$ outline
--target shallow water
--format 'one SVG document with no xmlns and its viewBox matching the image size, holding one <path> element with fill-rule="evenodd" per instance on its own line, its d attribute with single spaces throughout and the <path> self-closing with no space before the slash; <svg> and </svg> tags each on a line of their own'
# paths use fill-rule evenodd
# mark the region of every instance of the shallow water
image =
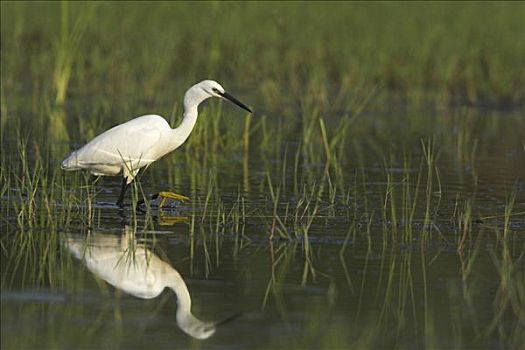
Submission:
<svg viewBox="0 0 525 350">
<path fill-rule="evenodd" d="M 143 176 L 140 182 L 146 194 L 172 189 L 191 196 L 190 203 L 172 203 L 162 210 L 153 207 L 151 213 L 135 212 L 130 206 L 120 211 L 114 204 L 120 188 L 120 179 L 102 178 L 94 186 L 94 203 L 79 202 L 72 222 L 61 226 L 17 225 L 16 187 L 10 188 L 2 198 L 2 348 L 316 348 L 513 348 L 524 339 L 523 289 L 525 242 L 525 161 L 521 112 L 495 112 L 471 111 L 472 128 L 461 117 L 444 126 L 442 121 L 406 126 L 411 119 L 404 112 L 365 115 L 356 126 L 369 132 L 355 135 L 341 162 L 343 190 L 325 188 L 316 203 L 304 208 L 304 190 L 319 187 L 325 162 L 302 161 L 297 172 L 292 159 L 301 136 L 287 138 L 275 151 L 262 152 L 256 140 L 247 155 L 240 150 L 199 161 L 175 154 L 155 163 Z M 120 285 L 109 277 L 120 265 L 107 257 L 120 254 L 131 270 L 138 267 L 134 255 L 145 250 L 181 275 L 192 299 L 192 313 L 202 321 L 216 322 L 237 316 L 219 326 L 209 338 L 200 340 L 185 332 L 175 316 L 180 307 L 173 291 L 167 288 L 158 296 L 147 300 L 122 291 Z M 437 157 L 430 196 L 431 228 L 425 223 L 427 171 L 422 162 L 421 140 L 433 134 Z M 400 192 L 410 173 L 409 189 L 420 194 L 413 220 L 407 223 Z M 89 265 L 87 253 L 107 262 L 106 276 Z M 469 133 L 466 152 L 456 144 L 455 127 Z M 472 206 L 472 220 L 466 231 L 459 225 L 468 201 Z M 384 200 L 387 187 L 396 193 L 396 208 L 390 207 L 391 199 Z M 268 183 L 268 176 L 280 193 L 275 206 Z M 4 149 L 16 150 L 15 138 L 5 138 Z M 514 193 L 511 217 L 505 222 L 505 209 Z M 5 163 L 14 169 L 19 162 L 13 152 Z M 468 232 L 465 249 L 457 249 L 462 232 Z M 80 179 L 82 175 L 66 174 L 65 183 Z M 405 167 L 403 153 L 412 155 L 409 167 Z M 63 154 L 52 154 L 51 159 L 58 164 Z M 118 282 L 132 278 L 124 272 Z M 145 264 L 144 271 L 151 272 L 155 267 Z M 81 248 L 72 253 L 71 242 Z M 93 247 L 103 248 L 99 258 Z M 62 144 L 63 153 L 70 148 Z"/>
</svg>

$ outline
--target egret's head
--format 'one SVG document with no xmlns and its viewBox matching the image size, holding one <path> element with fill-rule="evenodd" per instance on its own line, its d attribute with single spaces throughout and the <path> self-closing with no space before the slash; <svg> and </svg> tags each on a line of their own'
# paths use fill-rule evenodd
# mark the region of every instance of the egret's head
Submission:
<svg viewBox="0 0 525 350">
<path fill-rule="evenodd" d="M 202 339 L 200 340 L 206 339 L 210 337 L 215 333 L 216 329 L 216 327 L 211 323 L 206 322 L 206 323 L 203 322 L 202 324 L 198 324 L 183 328 L 182 326 L 181 329 L 187 334 L 197 339 Z"/>
<path fill-rule="evenodd" d="M 179 299 L 179 305 L 177 311 L 176 317 L 177 323 L 180 329 L 187 334 L 197 339 L 206 339 L 212 336 L 216 332 L 216 327 L 214 323 L 210 322 L 205 322 L 200 320 L 191 314 L 192 313 L 181 304 Z"/>
<path fill-rule="evenodd" d="M 193 90 L 195 88 L 206 95 L 205 98 L 210 97 L 216 97 L 228 100 L 233 103 L 247 111 L 252 113 L 252 110 L 244 104 L 228 93 L 225 90 L 218 82 L 211 80 L 205 80 L 193 86 L 189 91 Z"/>
<path fill-rule="evenodd" d="M 200 81 L 199 85 L 201 89 L 212 97 L 217 97 L 222 98 L 221 94 L 225 94 L 225 89 L 217 82 L 213 80 L 205 80 L 201 82 Z"/>
</svg>

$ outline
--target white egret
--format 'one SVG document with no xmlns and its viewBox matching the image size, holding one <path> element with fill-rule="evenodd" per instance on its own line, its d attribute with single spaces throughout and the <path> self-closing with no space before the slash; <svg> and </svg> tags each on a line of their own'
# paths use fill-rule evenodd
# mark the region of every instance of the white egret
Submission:
<svg viewBox="0 0 525 350">
<path fill-rule="evenodd" d="M 220 84 L 212 80 L 204 80 L 194 85 L 186 91 L 184 98 L 184 117 L 180 125 L 176 128 L 172 129 L 166 120 L 158 115 L 144 115 L 114 127 L 99 135 L 81 148 L 71 153 L 62 163 L 62 169 L 69 170 L 88 169 L 93 175 L 114 176 L 122 173 L 123 179 L 121 190 L 117 205 L 122 208 L 125 193 L 127 188 L 141 168 L 146 167 L 163 156 L 181 146 L 189 136 L 195 125 L 198 115 L 198 107 L 200 103 L 211 97 L 217 97 L 229 100 L 252 114 L 251 109 L 226 92 Z M 161 195 L 181 200 L 188 199 L 183 196 L 162 192 Z"/>
<path fill-rule="evenodd" d="M 144 245 L 137 243 L 134 233 L 127 225 L 121 237 L 111 235 L 92 233 L 88 236 L 81 237 L 67 236 L 64 243 L 69 252 L 76 258 L 82 261 L 89 270 L 97 276 L 126 293 L 142 299 L 151 299 L 156 297 L 167 287 L 173 290 L 177 297 L 177 303 L 176 320 L 179 328 L 187 334 L 198 339 L 205 339 L 210 337 L 214 334 L 216 327 L 225 322 L 207 322 L 199 320 L 191 313 L 191 299 L 189 291 L 181 275 L 170 265 L 162 260 Z"/>
</svg>

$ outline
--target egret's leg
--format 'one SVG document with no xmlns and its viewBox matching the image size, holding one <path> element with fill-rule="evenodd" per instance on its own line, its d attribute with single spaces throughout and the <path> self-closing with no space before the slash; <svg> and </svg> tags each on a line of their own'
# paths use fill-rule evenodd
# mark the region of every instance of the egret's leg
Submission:
<svg viewBox="0 0 525 350">
<path fill-rule="evenodd" d="M 189 198 L 185 196 L 171 192 L 163 191 L 161 191 L 151 196 L 150 200 L 154 201 L 158 198 L 160 198 L 158 206 L 160 208 L 164 205 L 167 199 L 171 199 L 176 200 L 180 202 L 185 202 L 189 200 Z M 145 199 L 140 199 L 137 204 L 141 205 L 145 203 Z"/>
<path fill-rule="evenodd" d="M 162 191 L 158 193 L 158 197 L 160 197 L 159 208 L 163 206 L 167 199 L 172 199 L 176 200 L 180 202 L 184 202 L 189 201 L 189 198 L 185 196 L 172 192 L 164 191 Z"/>
<path fill-rule="evenodd" d="M 160 211 L 160 215 L 158 217 L 158 221 L 160 225 L 167 226 L 173 225 L 179 223 L 184 223 L 188 222 L 190 218 L 186 216 L 178 216 L 162 215 L 163 211 Z"/>
<path fill-rule="evenodd" d="M 121 208 L 123 207 L 124 196 L 127 189 L 129 185 L 127 183 L 126 177 L 123 177 L 123 178 L 120 195 L 118 200 L 116 204 Z"/>
</svg>

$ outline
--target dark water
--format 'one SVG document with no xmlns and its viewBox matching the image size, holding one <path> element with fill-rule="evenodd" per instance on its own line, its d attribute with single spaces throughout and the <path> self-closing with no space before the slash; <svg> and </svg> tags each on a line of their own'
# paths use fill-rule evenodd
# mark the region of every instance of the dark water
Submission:
<svg viewBox="0 0 525 350">
<path fill-rule="evenodd" d="M 75 219 L 69 225 L 45 227 L 17 227 L 12 195 L 2 198 L 2 268 L 1 325 L 3 349 L 28 348 L 225 348 L 229 349 L 264 348 L 517 348 L 524 342 L 525 160 L 523 120 L 519 112 L 474 113 L 472 128 L 461 119 L 440 125 L 435 140 L 438 175 L 433 174 L 430 235 L 424 219 L 426 177 L 417 185 L 417 175 L 428 171 L 422 164 L 421 139 L 433 134 L 433 122 L 415 126 L 399 125 L 405 114 L 368 116 L 355 128 L 368 128 L 368 134 L 355 134 L 354 146 L 349 146 L 342 162 L 344 188 L 331 197 L 327 188 L 322 195 L 311 221 L 308 215 L 294 221 L 293 216 L 301 210 L 301 187 L 318 187 L 324 163 L 302 162 L 297 177 L 293 161 L 284 162 L 284 150 L 293 158 L 298 140 L 287 140 L 274 152 L 263 154 L 257 146 L 251 149 L 247 160 L 240 151 L 218 157 L 206 165 L 181 156 L 155 163 L 140 180 L 146 194 L 169 189 L 192 196 L 190 202 L 135 215 L 130 206 L 121 212 L 114 204 L 120 187 L 120 179 L 103 178 L 96 183 L 91 220 Z M 182 308 L 174 291 L 167 287 L 160 295 L 147 299 L 140 295 L 147 280 L 156 285 L 171 284 L 177 272 L 190 293 L 192 314 L 200 321 L 179 322 L 177 314 Z M 403 187 L 403 174 L 411 174 L 410 189 L 421 192 L 413 222 L 403 223 L 403 205 L 398 191 L 394 216 L 388 200 L 384 210 L 388 173 L 396 190 Z M 457 249 L 463 229 L 459 224 L 468 202 L 471 206 L 472 218 L 468 227 L 465 249 Z M 470 132 L 464 153 L 458 145 L 455 128 Z M 272 200 L 266 174 L 281 191 L 277 207 Z M 510 198 L 514 198 L 509 223 L 504 216 Z M 405 168 L 402 152 L 412 154 L 409 168 Z M 7 139 L 6 148 L 17 149 L 15 144 Z M 282 238 L 275 227 L 289 231 Z M 215 329 L 214 323 L 234 317 Z M 24 246 L 20 237 L 32 237 Z M 411 237 L 401 239 L 402 234 L 411 231 Z M 151 273 L 153 280 L 138 277 Z M 274 212 L 283 223 L 276 223 Z M 187 327 L 205 328 L 189 331 Z M 315 181 L 307 180 L 311 172 Z"/>
</svg>

